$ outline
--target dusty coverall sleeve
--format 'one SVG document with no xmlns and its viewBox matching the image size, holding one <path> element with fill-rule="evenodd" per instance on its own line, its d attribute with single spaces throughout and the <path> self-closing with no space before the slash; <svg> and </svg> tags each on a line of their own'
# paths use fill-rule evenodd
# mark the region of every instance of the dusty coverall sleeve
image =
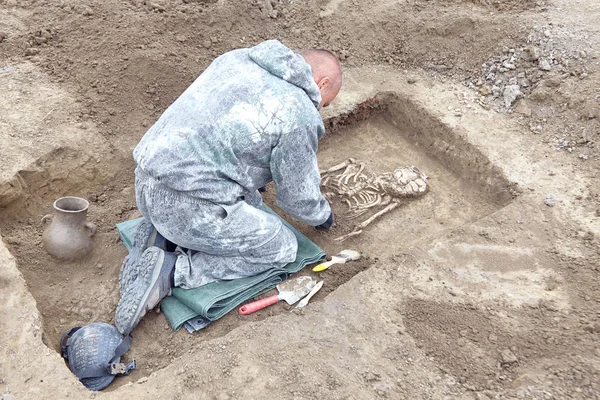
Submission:
<svg viewBox="0 0 600 400">
<path fill-rule="evenodd" d="M 272 149 L 270 167 L 276 189 L 277 205 L 293 217 L 311 226 L 318 226 L 327 220 L 331 212 L 329 204 L 320 192 L 320 177 L 316 155 L 318 138 L 316 133 L 304 128 L 300 128 L 282 135 L 278 144 Z"/>
</svg>

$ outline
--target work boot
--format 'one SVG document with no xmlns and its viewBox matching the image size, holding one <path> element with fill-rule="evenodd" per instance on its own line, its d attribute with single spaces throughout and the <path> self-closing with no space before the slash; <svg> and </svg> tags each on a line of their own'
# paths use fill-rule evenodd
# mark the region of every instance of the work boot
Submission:
<svg viewBox="0 0 600 400">
<path fill-rule="evenodd" d="M 150 221 L 145 218 L 138 224 L 132 246 L 128 254 L 125 258 L 122 265 L 119 278 L 120 290 L 120 296 L 122 297 L 126 290 L 136 279 L 139 274 L 136 266 L 140 265 L 138 262 L 146 249 L 153 246 L 166 250 L 167 246 L 167 241 L 155 228 Z"/>
<path fill-rule="evenodd" d="M 172 286 L 175 263 L 177 259 L 176 253 L 167 252 L 155 246 L 145 250 L 134 268 L 138 273 L 137 279 L 130 285 L 126 289 L 122 295 L 117 307 L 115 314 L 115 325 L 121 334 L 128 335 L 137 325 L 146 312 L 157 306 L 161 300 L 170 294 Z"/>
</svg>

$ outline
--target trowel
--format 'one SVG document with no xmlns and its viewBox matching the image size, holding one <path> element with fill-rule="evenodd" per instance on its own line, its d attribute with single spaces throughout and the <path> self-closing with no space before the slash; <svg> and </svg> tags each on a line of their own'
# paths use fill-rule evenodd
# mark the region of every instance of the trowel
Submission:
<svg viewBox="0 0 600 400">
<path fill-rule="evenodd" d="M 283 282 L 276 286 L 279 294 L 275 295 L 244 305 L 238 309 L 241 315 L 248 315 L 262 309 L 274 304 L 282 300 L 291 305 L 299 301 L 303 297 L 310 293 L 317 282 L 309 276 L 300 276 Z"/>
</svg>

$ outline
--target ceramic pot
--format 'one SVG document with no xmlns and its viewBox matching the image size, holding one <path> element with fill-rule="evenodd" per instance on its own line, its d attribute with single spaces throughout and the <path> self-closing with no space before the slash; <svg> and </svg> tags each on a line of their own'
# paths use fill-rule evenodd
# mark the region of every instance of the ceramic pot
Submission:
<svg viewBox="0 0 600 400">
<path fill-rule="evenodd" d="M 60 259 L 71 260 L 83 257 L 91 251 L 93 246 L 93 237 L 96 232 L 96 226 L 86 220 L 89 203 L 87 200 L 77 197 L 63 197 L 56 200 L 53 205 L 55 213 L 46 215 L 42 218 L 42 222 L 46 224 L 51 221 L 47 226 L 43 234 L 42 239 L 43 246 L 48 253 Z"/>
</svg>

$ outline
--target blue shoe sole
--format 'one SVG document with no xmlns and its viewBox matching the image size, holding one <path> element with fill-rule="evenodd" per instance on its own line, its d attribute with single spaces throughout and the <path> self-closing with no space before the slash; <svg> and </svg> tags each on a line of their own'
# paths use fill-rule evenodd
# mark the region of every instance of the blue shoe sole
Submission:
<svg viewBox="0 0 600 400">
<path fill-rule="evenodd" d="M 168 253 L 157 247 L 150 247 L 143 254 L 136 267 L 140 272 L 137 279 L 125 292 L 121 297 L 115 313 L 115 325 L 121 334 L 126 335 L 131 332 L 147 312 L 157 306 L 163 298 L 170 294 L 171 289 L 170 274 L 175 265 L 176 259 L 176 255 L 172 253 Z"/>
<path fill-rule="evenodd" d="M 144 251 L 149 247 L 155 245 L 164 250 L 166 246 L 166 240 L 159 234 L 150 221 L 143 219 L 137 227 L 131 250 L 124 260 L 122 266 L 119 279 L 120 289 L 120 296 L 122 297 L 129 286 L 133 284 L 137 278 L 140 272 L 137 267 L 140 259 Z"/>
</svg>

